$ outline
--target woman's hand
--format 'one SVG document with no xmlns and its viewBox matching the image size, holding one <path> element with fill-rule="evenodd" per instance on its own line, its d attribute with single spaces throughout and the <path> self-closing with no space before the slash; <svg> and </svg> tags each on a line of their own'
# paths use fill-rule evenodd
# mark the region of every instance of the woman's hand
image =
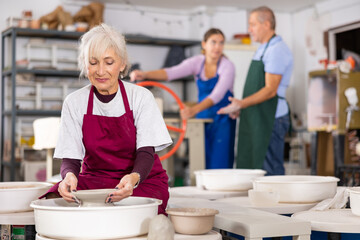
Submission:
<svg viewBox="0 0 360 240">
<path fill-rule="evenodd" d="M 180 111 L 181 118 L 186 120 L 195 116 L 196 115 L 196 111 L 194 111 L 194 109 L 190 107 L 186 107 L 185 105 L 185 108 Z"/>
<path fill-rule="evenodd" d="M 241 100 L 235 99 L 237 98 L 230 97 L 228 98 L 231 103 L 225 107 L 221 108 L 217 113 L 218 114 L 229 114 L 229 117 L 233 119 L 235 119 L 239 116 L 241 107 Z"/>
<path fill-rule="evenodd" d="M 60 194 L 66 201 L 71 202 L 76 202 L 71 192 L 76 191 L 78 180 L 74 173 L 70 172 L 68 172 L 62 182 L 59 184 L 58 191 Z"/>
<path fill-rule="evenodd" d="M 130 81 L 133 82 L 137 80 L 141 80 L 141 81 L 145 79 L 146 79 L 146 75 L 145 72 L 139 70 L 135 70 L 131 72 L 130 75 Z"/>
<path fill-rule="evenodd" d="M 114 188 L 118 189 L 111 194 L 109 196 L 106 200 L 107 203 L 120 201 L 121 200 L 130 196 L 133 194 L 133 190 L 135 186 L 139 181 L 140 179 L 140 175 L 137 173 L 133 173 L 125 175 L 122 179 L 121 179 L 119 184 Z"/>
</svg>

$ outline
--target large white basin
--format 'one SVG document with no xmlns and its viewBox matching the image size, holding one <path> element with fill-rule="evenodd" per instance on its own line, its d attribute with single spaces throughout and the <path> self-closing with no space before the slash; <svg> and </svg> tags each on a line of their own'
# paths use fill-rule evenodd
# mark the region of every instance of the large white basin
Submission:
<svg viewBox="0 0 360 240">
<path fill-rule="evenodd" d="M 360 187 L 352 187 L 354 188 L 347 189 L 345 190 L 349 192 L 350 200 L 350 207 L 353 214 L 357 216 L 360 216 Z"/>
<path fill-rule="evenodd" d="M 113 206 L 91 207 L 80 207 L 74 203 L 69 203 L 62 199 L 57 199 L 37 200 L 32 202 L 31 205 L 34 209 L 35 222 L 36 232 L 43 236 L 58 239 L 112 239 L 137 236 L 148 233 L 149 224 L 151 219 L 158 214 L 158 207 L 163 201 L 151 198 L 139 197 L 130 197 L 115 203 Z"/>
<path fill-rule="evenodd" d="M 37 199 L 44 194 L 50 189 L 53 184 L 44 182 L 0 182 L 0 213 L 23 212 L 28 211 L 32 211 L 30 204 L 32 201 Z"/>
<path fill-rule="evenodd" d="M 282 176 L 267 176 L 254 179 L 253 186 L 254 190 L 263 191 L 275 192 L 279 193 L 280 197 L 279 202 L 290 203 L 307 203 L 318 202 L 328 198 L 332 198 L 336 193 L 338 178 L 327 176 L 293 175 L 286 175 Z"/>
<path fill-rule="evenodd" d="M 264 176 L 266 172 L 264 170 L 256 169 L 209 169 L 207 170 L 202 170 L 194 172 L 196 176 L 196 185 L 199 187 L 203 187 L 208 190 L 225 191 L 245 191 L 252 188 L 252 180 L 258 177 Z"/>
</svg>

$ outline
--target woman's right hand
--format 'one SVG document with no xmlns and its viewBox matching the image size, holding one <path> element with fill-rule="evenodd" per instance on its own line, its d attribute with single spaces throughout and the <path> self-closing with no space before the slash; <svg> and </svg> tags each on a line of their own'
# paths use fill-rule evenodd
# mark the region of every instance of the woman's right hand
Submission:
<svg viewBox="0 0 360 240">
<path fill-rule="evenodd" d="M 64 199 L 65 200 L 69 202 L 75 202 L 75 200 L 71 192 L 76 191 L 78 180 L 74 173 L 70 172 L 68 172 L 62 182 L 59 184 L 58 191 L 60 194 Z"/>
<path fill-rule="evenodd" d="M 143 81 L 142 80 L 146 79 L 146 76 L 145 72 L 139 70 L 135 70 L 131 72 L 130 75 L 130 81 L 133 82 L 137 80 Z"/>
</svg>

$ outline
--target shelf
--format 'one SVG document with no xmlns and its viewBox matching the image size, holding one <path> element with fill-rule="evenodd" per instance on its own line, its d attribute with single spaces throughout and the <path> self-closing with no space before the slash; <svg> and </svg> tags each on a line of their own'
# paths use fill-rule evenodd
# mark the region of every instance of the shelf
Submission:
<svg viewBox="0 0 360 240">
<path fill-rule="evenodd" d="M 54 47 L 56 47 L 58 49 L 64 49 L 78 51 L 78 45 L 76 44 L 47 44 L 46 42 L 32 43 L 34 42 L 25 44 L 25 47 L 29 47 L 40 48 L 50 49 Z"/>
<path fill-rule="evenodd" d="M 60 116 L 61 114 L 61 110 L 15 110 L 15 114 L 18 116 Z M 8 111 L 4 111 L 4 115 L 7 116 L 11 116 L 11 111 L 7 110 Z"/>
<path fill-rule="evenodd" d="M 175 39 L 155 38 L 151 37 L 142 35 L 137 35 L 129 34 L 124 36 L 128 44 L 138 44 L 145 45 L 143 44 L 153 45 L 157 45 L 168 46 L 177 45 L 185 47 L 192 46 L 200 45 L 202 41 L 194 40 L 185 40 Z"/>
<path fill-rule="evenodd" d="M 3 160 L 2 165 L 7 167 L 11 167 L 12 165 L 11 166 L 12 163 L 4 161 Z M 15 162 L 15 166 L 18 167 L 20 167 L 20 162 Z"/>
<path fill-rule="evenodd" d="M 71 88 L 80 88 L 84 87 L 84 84 L 75 83 L 71 84 L 64 84 L 57 82 L 49 82 L 43 81 L 45 82 L 31 81 L 16 81 L 16 86 L 33 87 L 34 87 L 38 84 L 40 84 L 42 88 L 58 88 L 66 86 L 66 87 Z M 88 84 L 90 83 L 86 80 Z"/>
<path fill-rule="evenodd" d="M 84 34 L 80 32 L 71 32 L 51 30 L 34 29 L 26 28 L 8 28 L 2 32 L 2 37 L 9 36 L 13 33 L 16 33 L 17 37 L 34 37 L 53 38 L 70 39 L 75 40 L 73 39 L 78 39 Z M 185 47 L 199 45 L 202 41 L 194 40 L 168 39 L 164 38 L 156 38 L 148 36 L 143 35 L 131 34 L 125 34 L 125 38 L 128 44 L 138 44 L 145 45 L 143 44 L 153 45 L 168 46 L 177 45 Z"/>
<path fill-rule="evenodd" d="M 48 58 L 29 58 L 28 61 L 41 62 L 52 62 L 52 59 Z M 57 62 L 67 63 L 71 63 L 76 64 L 79 62 L 76 60 L 64 58 L 60 58 L 56 60 L 58 61 Z"/>
<path fill-rule="evenodd" d="M 41 96 L 41 101 L 62 101 L 64 100 L 63 97 L 58 97 L 54 96 L 56 97 L 50 96 Z M 23 101 L 36 101 L 36 96 L 20 96 L 16 97 L 16 100 Z"/>
<path fill-rule="evenodd" d="M 26 69 L 18 68 L 16 69 L 15 70 L 16 74 L 33 74 L 39 76 L 61 77 L 79 77 L 80 73 L 80 71 L 72 70 L 53 70 L 33 69 Z M 12 72 L 11 70 L 6 70 L 2 72 L 3 76 L 11 76 Z"/>
<path fill-rule="evenodd" d="M 19 28 L 15 27 L 15 28 L 12 27 L 7 29 L 2 32 L 2 37 L 11 36 L 11 34 L 16 33 L 17 37 L 26 37 L 47 38 L 57 38 L 75 40 L 80 38 L 83 34 L 82 32 L 71 32 L 52 30 L 33 29 L 27 28 Z"/>
</svg>

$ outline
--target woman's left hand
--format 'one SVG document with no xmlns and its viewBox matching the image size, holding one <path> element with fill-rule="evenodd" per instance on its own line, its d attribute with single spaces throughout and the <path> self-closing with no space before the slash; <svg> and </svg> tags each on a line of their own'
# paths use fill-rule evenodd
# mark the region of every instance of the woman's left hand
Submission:
<svg viewBox="0 0 360 240">
<path fill-rule="evenodd" d="M 196 112 L 192 109 L 194 108 L 188 107 L 184 106 L 186 107 L 180 111 L 181 118 L 186 120 L 195 116 L 196 114 Z"/>
<path fill-rule="evenodd" d="M 116 190 L 112 193 L 109 196 L 106 200 L 107 203 L 119 201 L 132 195 L 134 187 L 139 180 L 139 175 L 136 173 L 132 173 L 126 175 L 121 179 L 119 183 L 115 188 Z"/>
</svg>

